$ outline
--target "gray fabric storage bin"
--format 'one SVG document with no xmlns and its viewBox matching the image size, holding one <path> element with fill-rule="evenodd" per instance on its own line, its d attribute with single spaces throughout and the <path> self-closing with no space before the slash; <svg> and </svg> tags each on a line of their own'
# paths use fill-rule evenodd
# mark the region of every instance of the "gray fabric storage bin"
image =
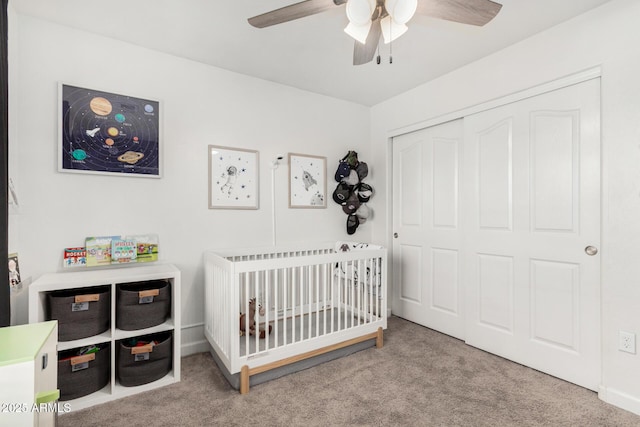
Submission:
<svg viewBox="0 0 640 427">
<path fill-rule="evenodd" d="M 63 401 L 75 399 L 92 393 L 98 391 L 104 387 L 109 383 L 110 375 L 110 346 L 108 342 L 103 344 L 99 344 L 100 350 L 95 353 L 95 359 L 90 361 L 86 361 L 84 367 L 77 363 L 75 370 L 71 360 L 61 360 L 69 356 L 75 356 L 79 349 L 67 350 L 58 353 L 58 387 L 60 390 L 60 400 Z"/>
<path fill-rule="evenodd" d="M 58 341 L 70 341 L 101 334 L 110 328 L 111 296 L 110 286 L 71 289 L 47 292 L 47 320 L 58 320 Z M 79 302 L 89 296 L 97 296 L 97 301 Z"/>
<path fill-rule="evenodd" d="M 165 321 L 170 314 L 171 306 L 171 286 L 169 280 L 154 280 L 150 281 L 122 284 L 117 286 L 116 299 L 116 328 L 124 330 L 135 330 L 147 328 L 161 324 Z"/>
<path fill-rule="evenodd" d="M 127 387 L 145 384 L 155 381 L 162 378 L 172 370 L 172 357 L 173 351 L 172 336 L 171 332 L 165 332 L 136 338 L 140 341 L 151 341 L 155 340 L 159 342 L 153 347 L 151 352 L 143 352 L 139 354 L 132 354 L 132 349 L 137 348 L 130 343 L 130 339 L 122 340 L 118 342 L 117 356 L 117 365 L 116 374 L 120 384 Z"/>
</svg>

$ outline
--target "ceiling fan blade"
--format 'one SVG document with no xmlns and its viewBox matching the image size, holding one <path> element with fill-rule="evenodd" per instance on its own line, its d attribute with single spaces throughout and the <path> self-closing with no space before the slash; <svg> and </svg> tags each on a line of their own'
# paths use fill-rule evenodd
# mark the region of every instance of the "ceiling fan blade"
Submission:
<svg viewBox="0 0 640 427">
<path fill-rule="evenodd" d="M 432 17 L 471 25 L 482 26 L 491 21 L 498 13 L 503 8 L 501 4 L 488 0 L 419 0 L 416 13 Z"/>
<path fill-rule="evenodd" d="M 369 62 L 373 60 L 381 35 L 380 17 L 379 17 L 373 21 L 368 35 L 365 44 L 355 41 L 353 57 L 353 65 L 361 65 Z"/>
<path fill-rule="evenodd" d="M 320 13 L 331 9 L 336 6 L 344 4 L 348 0 L 307 0 L 280 8 L 248 19 L 248 22 L 253 26 L 259 28 L 263 28 L 282 23 L 312 15 Z"/>
</svg>

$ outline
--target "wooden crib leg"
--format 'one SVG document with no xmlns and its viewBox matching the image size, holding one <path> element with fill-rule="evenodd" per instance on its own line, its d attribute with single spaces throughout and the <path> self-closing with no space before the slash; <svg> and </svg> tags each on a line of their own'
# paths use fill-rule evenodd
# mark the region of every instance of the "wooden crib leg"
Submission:
<svg viewBox="0 0 640 427">
<path fill-rule="evenodd" d="M 383 328 L 381 327 L 379 327 L 377 331 L 376 343 L 376 347 L 378 348 L 382 348 L 383 346 Z"/>
<path fill-rule="evenodd" d="M 240 377 L 240 394 L 248 394 L 249 392 L 250 385 L 249 378 L 250 378 L 249 373 L 249 368 L 246 364 L 241 368 Z"/>
</svg>

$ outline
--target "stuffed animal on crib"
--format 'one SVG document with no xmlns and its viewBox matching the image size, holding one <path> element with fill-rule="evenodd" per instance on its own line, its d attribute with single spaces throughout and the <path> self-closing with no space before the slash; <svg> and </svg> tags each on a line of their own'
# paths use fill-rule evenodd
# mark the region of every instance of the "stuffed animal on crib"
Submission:
<svg viewBox="0 0 640 427">
<path fill-rule="evenodd" d="M 261 304 L 256 303 L 256 298 L 251 298 L 249 301 L 249 310 L 248 317 L 244 312 L 240 316 L 240 336 L 243 336 L 247 333 L 252 336 L 256 334 L 255 314 L 256 310 L 256 304 L 258 307 L 258 311 L 260 316 L 264 316 L 265 311 Z M 259 338 L 264 339 L 266 335 L 271 333 L 272 329 L 272 325 L 268 325 L 268 333 L 263 327 L 259 327 L 258 331 L 259 335 Z"/>
</svg>

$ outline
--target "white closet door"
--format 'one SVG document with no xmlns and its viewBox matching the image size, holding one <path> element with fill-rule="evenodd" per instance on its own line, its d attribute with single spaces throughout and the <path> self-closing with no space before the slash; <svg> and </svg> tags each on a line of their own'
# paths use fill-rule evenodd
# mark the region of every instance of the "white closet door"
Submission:
<svg viewBox="0 0 640 427">
<path fill-rule="evenodd" d="M 393 196 L 395 237 L 393 246 L 394 268 L 394 312 L 409 320 L 459 338 L 464 338 L 463 294 L 459 279 L 461 255 L 460 248 L 462 237 L 459 225 L 459 196 L 460 154 L 462 147 L 462 121 L 458 120 L 394 138 L 393 145 L 393 161 L 394 179 Z"/>
<path fill-rule="evenodd" d="M 466 343 L 593 390 L 600 385 L 600 256 L 584 248 L 600 246 L 600 145 L 599 78 L 467 117 L 464 124 L 464 170 L 462 220 L 465 238 L 462 277 L 466 294 Z"/>
</svg>

